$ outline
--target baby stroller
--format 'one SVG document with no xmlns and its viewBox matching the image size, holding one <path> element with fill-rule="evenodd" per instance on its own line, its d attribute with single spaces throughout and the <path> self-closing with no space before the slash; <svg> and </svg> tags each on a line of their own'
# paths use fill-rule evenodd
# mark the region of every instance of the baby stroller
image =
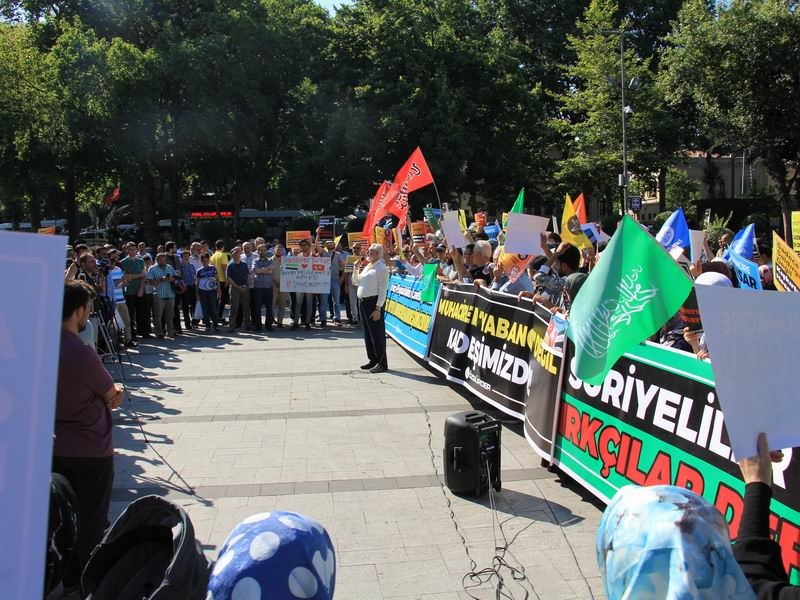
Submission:
<svg viewBox="0 0 800 600">
<path fill-rule="evenodd" d="M 211 565 L 195 538 L 193 526 L 187 514 L 180 506 L 157 496 L 145 496 L 129 504 L 94 551 L 83 573 L 82 580 L 83 592 L 88 600 L 205 600 Z"/>
</svg>

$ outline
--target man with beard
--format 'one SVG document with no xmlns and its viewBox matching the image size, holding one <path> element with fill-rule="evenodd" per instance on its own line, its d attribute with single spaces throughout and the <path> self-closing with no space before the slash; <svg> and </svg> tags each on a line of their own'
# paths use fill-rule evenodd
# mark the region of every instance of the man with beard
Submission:
<svg viewBox="0 0 800 600">
<path fill-rule="evenodd" d="M 63 305 L 53 451 L 53 471 L 64 476 L 74 489 L 78 502 L 78 519 L 77 556 L 68 567 L 64 579 L 65 593 L 78 590 L 81 573 L 93 549 L 100 541 L 108 522 L 109 505 L 114 473 L 111 411 L 119 406 L 123 399 L 123 389 L 113 381 L 96 352 L 81 342 L 78 334 L 85 329 L 95 295 L 93 289 L 82 280 L 65 281 Z"/>
</svg>

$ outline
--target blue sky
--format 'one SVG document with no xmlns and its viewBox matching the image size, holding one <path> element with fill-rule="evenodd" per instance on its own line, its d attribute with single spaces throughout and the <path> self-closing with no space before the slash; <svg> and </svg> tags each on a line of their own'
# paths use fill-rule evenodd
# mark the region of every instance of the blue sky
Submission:
<svg viewBox="0 0 800 600">
<path fill-rule="evenodd" d="M 333 7 L 340 6 L 343 4 L 350 4 L 349 0 L 316 0 L 316 2 L 328 10 L 332 15 L 335 11 Z"/>
</svg>

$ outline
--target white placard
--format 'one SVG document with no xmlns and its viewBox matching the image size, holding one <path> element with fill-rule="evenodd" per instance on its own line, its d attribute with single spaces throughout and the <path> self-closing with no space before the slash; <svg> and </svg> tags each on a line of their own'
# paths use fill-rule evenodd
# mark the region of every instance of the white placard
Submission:
<svg viewBox="0 0 800 600">
<path fill-rule="evenodd" d="M 440 227 L 448 245 L 453 248 L 465 248 L 469 243 L 467 239 L 464 235 L 460 227 L 458 211 L 455 210 L 444 213 L 440 222 Z"/>
<path fill-rule="evenodd" d="M 705 232 L 702 230 L 690 230 L 691 250 L 691 259 L 693 263 L 701 260 L 701 257 L 704 251 Z M 705 260 L 709 261 L 714 258 L 711 256 L 707 256 Z"/>
<path fill-rule="evenodd" d="M 331 292 L 331 278 L 330 274 L 331 264 L 331 257 L 293 256 L 283 258 L 281 264 L 280 286 L 282 292 L 297 292 L 317 294 L 326 294 Z"/>
<path fill-rule="evenodd" d="M 547 228 L 550 222 L 548 218 L 520 213 L 509 213 L 508 218 L 504 251 L 511 254 L 532 255 L 541 255 L 545 254 L 541 246 L 541 233 L 547 233 Z"/>
<path fill-rule="evenodd" d="M 756 455 L 756 441 L 759 432 L 766 432 L 771 449 L 800 447 L 800 414 L 797 410 L 797 368 L 792 359 L 795 355 L 800 334 L 800 300 L 793 294 L 699 285 L 696 289 L 706 340 L 715 377 L 716 389 L 734 454 L 738 459 Z"/>
<path fill-rule="evenodd" d="M 50 483 L 59 356 L 65 261 L 67 238 L 60 236 L 2 232 L 0 236 L 0 268 L 7 282 L 13 282 L 13 290 L 0 298 L 0 433 L 0 530 L 3 534 L 0 546 L 0 599 L 23 600 L 42 597 L 47 541 Z"/>
<path fill-rule="evenodd" d="M 598 243 L 607 243 L 611 240 L 611 236 L 609 236 L 601 227 L 598 231 Z"/>
</svg>

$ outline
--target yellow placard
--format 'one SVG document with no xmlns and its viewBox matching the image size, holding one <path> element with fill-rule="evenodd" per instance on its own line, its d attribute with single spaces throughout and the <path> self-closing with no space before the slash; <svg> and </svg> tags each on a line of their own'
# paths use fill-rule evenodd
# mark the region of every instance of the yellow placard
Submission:
<svg viewBox="0 0 800 600">
<path fill-rule="evenodd" d="M 774 282 L 777 289 L 781 291 L 800 292 L 800 257 L 773 231 L 773 270 Z"/>
<path fill-rule="evenodd" d="M 310 231 L 286 231 L 286 244 L 287 248 L 294 250 L 295 248 L 299 249 L 301 241 L 306 240 L 310 240 L 311 236 Z"/>
<path fill-rule="evenodd" d="M 458 211 L 459 223 L 460 226 L 462 231 L 466 231 L 467 229 L 467 225 L 466 214 L 464 210 L 463 209 L 459 209 Z"/>
<path fill-rule="evenodd" d="M 348 244 L 351 249 L 353 248 L 355 244 L 359 244 L 363 246 L 367 241 L 366 237 L 360 232 L 352 232 L 347 234 L 348 240 Z"/>
<path fill-rule="evenodd" d="M 791 214 L 792 240 L 793 242 L 792 245 L 795 252 L 800 252 L 800 211 L 793 211 Z"/>
<path fill-rule="evenodd" d="M 400 236 L 399 231 L 397 228 L 393 228 L 392 230 L 394 242 L 397 247 L 402 247 L 402 242 Z"/>
<path fill-rule="evenodd" d="M 354 270 L 354 266 L 361 260 L 361 257 L 356 255 L 349 255 L 346 259 L 345 272 L 351 272 Z"/>
<path fill-rule="evenodd" d="M 375 239 L 375 243 L 382 245 L 385 245 L 386 241 L 386 230 L 381 227 L 375 227 L 374 229 Z"/>
<path fill-rule="evenodd" d="M 56 227 L 55 226 L 52 226 L 48 227 L 38 228 L 38 233 L 40 234 L 51 235 L 55 235 L 56 231 Z"/>
<path fill-rule="evenodd" d="M 343 236 L 344 235 L 340 235 L 336 237 L 334 241 L 335 247 L 338 247 L 340 243 Z"/>
<path fill-rule="evenodd" d="M 528 264 L 532 259 L 533 255 L 522 255 L 514 253 L 507 253 L 504 251 L 500 253 L 499 261 L 505 273 L 513 283 L 524 273 L 524 272 Z"/>
</svg>

